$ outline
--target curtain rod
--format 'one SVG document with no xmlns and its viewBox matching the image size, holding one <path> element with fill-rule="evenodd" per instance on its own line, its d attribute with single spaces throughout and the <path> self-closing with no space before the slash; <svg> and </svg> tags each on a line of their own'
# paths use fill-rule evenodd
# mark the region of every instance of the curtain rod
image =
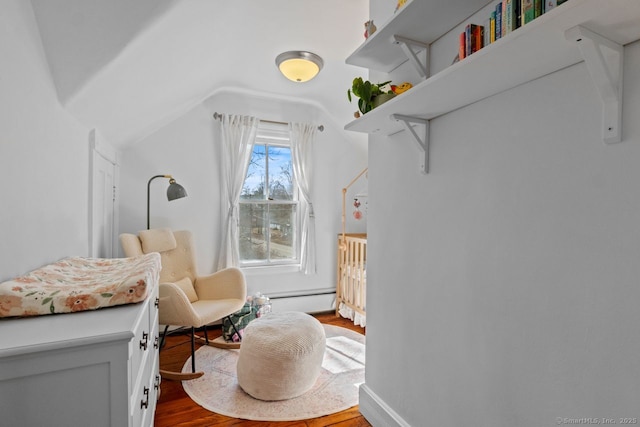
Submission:
<svg viewBox="0 0 640 427">
<path fill-rule="evenodd" d="M 284 122 L 267 120 L 259 119 L 260 123 L 261 122 L 276 124 L 288 125 L 290 123 Z M 222 118 L 222 115 L 216 112 L 214 112 L 213 117 L 214 119 L 218 120 Z M 322 133 L 324 129 L 324 125 L 320 125 L 316 128 Z"/>
</svg>

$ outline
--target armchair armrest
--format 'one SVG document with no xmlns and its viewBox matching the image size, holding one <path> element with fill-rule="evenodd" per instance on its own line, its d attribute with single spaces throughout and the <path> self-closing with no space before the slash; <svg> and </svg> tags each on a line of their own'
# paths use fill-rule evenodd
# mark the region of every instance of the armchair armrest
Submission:
<svg viewBox="0 0 640 427">
<path fill-rule="evenodd" d="M 234 267 L 230 267 L 216 272 L 210 275 L 197 277 L 194 283 L 194 287 L 199 299 L 203 300 L 222 299 L 237 299 L 242 301 L 246 301 L 246 295 L 247 289 L 244 275 L 240 269 Z"/>
<path fill-rule="evenodd" d="M 163 325 L 184 326 L 190 326 L 199 323 L 199 318 L 185 293 L 178 286 L 173 283 L 159 283 L 159 323 Z"/>
</svg>

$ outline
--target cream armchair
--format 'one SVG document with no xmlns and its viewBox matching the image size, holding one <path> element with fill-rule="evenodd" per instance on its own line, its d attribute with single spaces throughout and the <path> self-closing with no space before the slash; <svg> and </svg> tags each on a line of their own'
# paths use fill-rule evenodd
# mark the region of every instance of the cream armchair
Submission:
<svg viewBox="0 0 640 427">
<path fill-rule="evenodd" d="M 227 268 L 206 276 L 198 276 L 196 271 L 193 238 L 190 231 L 174 231 L 165 228 L 142 231 L 137 235 L 125 233 L 120 235 L 120 241 L 126 256 L 130 257 L 153 252 L 160 252 L 162 266 L 159 283 L 159 323 L 165 326 L 162 341 L 170 325 L 187 327 L 191 328 L 192 374 L 186 374 L 162 371 L 162 375 L 168 379 L 188 379 L 202 376 L 203 372 L 196 372 L 195 363 L 195 328 L 204 327 L 205 339 L 209 343 L 206 330 L 206 325 L 224 318 L 240 310 L 246 301 L 246 283 L 242 271 L 236 268 Z"/>
</svg>

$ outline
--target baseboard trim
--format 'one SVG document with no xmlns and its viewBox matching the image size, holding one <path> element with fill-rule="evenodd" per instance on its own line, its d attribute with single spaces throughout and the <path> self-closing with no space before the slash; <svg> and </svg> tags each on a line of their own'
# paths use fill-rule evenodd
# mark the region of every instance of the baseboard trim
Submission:
<svg viewBox="0 0 640 427">
<path fill-rule="evenodd" d="M 272 310 L 281 312 L 284 311 L 299 311 L 307 313 L 311 313 L 335 310 L 335 293 L 328 293 L 326 294 L 300 295 L 290 295 L 286 296 L 278 295 L 274 298 L 272 298 L 271 294 L 266 294 L 271 298 Z"/>
<path fill-rule="evenodd" d="M 392 409 L 376 394 L 365 383 L 360 385 L 359 390 L 359 410 L 371 425 L 375 427 L 412 427 Z"/>
</svg>

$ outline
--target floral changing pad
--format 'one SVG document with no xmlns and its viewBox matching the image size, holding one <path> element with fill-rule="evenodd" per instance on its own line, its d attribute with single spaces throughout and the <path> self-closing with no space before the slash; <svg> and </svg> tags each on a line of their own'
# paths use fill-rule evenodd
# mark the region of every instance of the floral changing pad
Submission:
<svg viewBox="0 0 640 427">
<path fill-rule="evenodd" d="M 0 317 L 27 316 L 83 311 L 143 301 L 147 296 L 148 291 L 157 285 L 161 266 L 160 255 L 155 252 L 137 257 L 110 259 L 74 257 L 66 258 L 0 284 Z"/>
</svg>

